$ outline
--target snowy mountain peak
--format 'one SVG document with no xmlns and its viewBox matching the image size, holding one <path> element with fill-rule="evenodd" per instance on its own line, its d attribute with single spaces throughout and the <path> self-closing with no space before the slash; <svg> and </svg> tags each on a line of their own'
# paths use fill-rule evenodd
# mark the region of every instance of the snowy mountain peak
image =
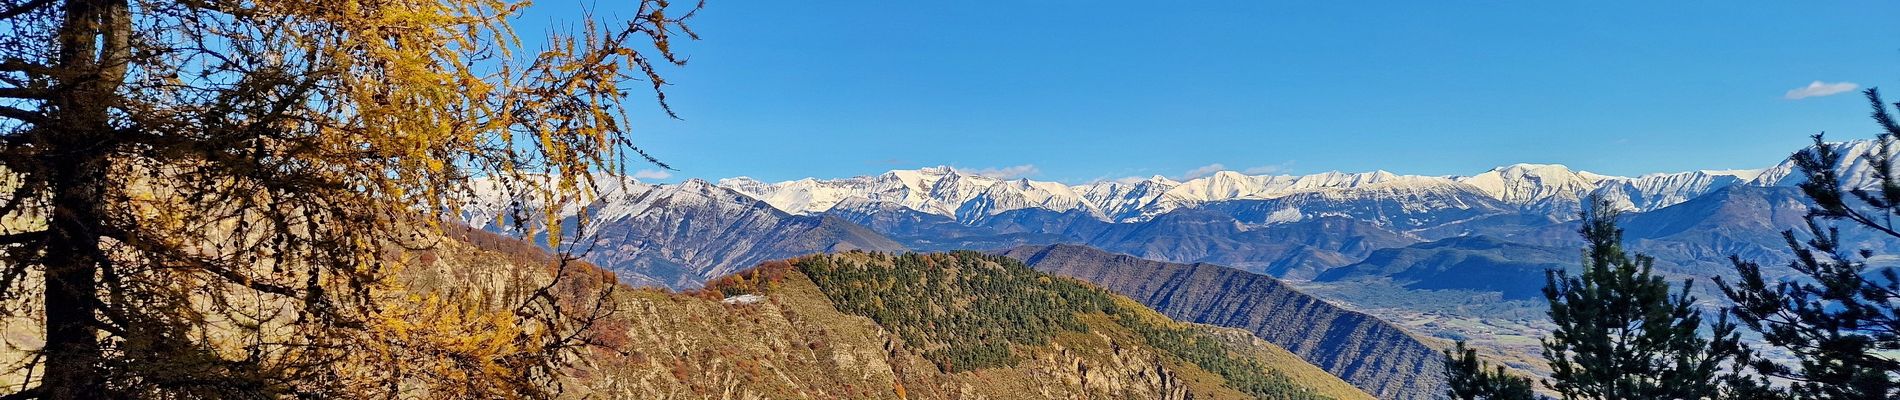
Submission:
<svg viewBox="0 0 1900 400">
<path fill-rule="evenodd" d="M 676 184 L 681 188 L 688 190 L 702 191 L 707 190 L 714 186 L 716 186 L 709 182 L 699 178 L 691 178 Z"/>
<path fill-rule="evenodd" d="M 1254 177 L 1236 171 L 1228 170 L 1223 170 L 1215 172 L 1208 177 L 1208 179 L 1245 179 L 1252 178 Z"/>
<path fill-rule="evenodd" d="M 724 178 L 717 181 L 720 186 L 743 186 L 766 185 L 766 183 L 750 177 L 744 176 L 737 176 L 739 177 Z"/>
<path fill-rule="evenodd" d="M 1836 171 L 1840 171 L 1846 179 L 1843 183 L 1853 186 L 1866 187 L 1875 183 L 1872 178 L 1872 168 L 1863 156 L 1876 149 L 1878 144 L 1875 140 L 1862 140 L 1829 143 L 1843 156 L 1833 167 Z M 1750 184 L 1761 186 L 1793 186 L 1805 181 L 1791 157 L 1778 164 L 1763 171 L 1750 180 Z M 1816 151 L 1812 145 L 1799 151 L 1810 152 Z M 1900 160 L 1900 153 L 1888 156 Z"/>
<path fill-rule="evenodd" d="M 958 172 L 955 168 L 947 165 L 937 165 L 939 166 L 924 167 L 914 170 L 918 173 L 924 175 L 935 175 L 937 176 L 958 174 Z"/>
<path fill-rule="evenodd" d="M 1566 211 L 1571 208 L 1588 192 L 1594 190 L 1597 183 L 1607 177 L 1594 174 L 1580 174 L 1561 164 L 1537 164 L 1522 163 L 1494 168 L 1487 172 L 1458 180 L 1473 186 L 1493 197 L 1511 204 L 1555 211 Z"/>
<path fill-rule="evenodd" d="M 1489 171 L 1494 172 L 1517 171 L 1533 171 L 1545 173 L 1570 173 L 1570 169 L 1566 165 L 1560 164 L 1519 163 L 1495 167 Z"/>
<path fill-rule="evenodd" d="M 1331 171 L 1305 175 L 1254 175 L 1228 170 L 1179 181 L 1163 176 L 1106 180 L 1077 185 L 1023 178 L 1005 179 L 976 174 L 946 165 L 891 171 L 878 175 L 836 179 L 806 179 L 773 183 L 742 177 L 719 180 L 717 186 L 728 188 L 794 214 L 819 214 L 848 203 L 850 208 L 871 210 L 894 209 L 885 205 L 974 222 L 1010 210 L 1035 208 L 1058 212 L 1083 211 L 1106 221 L 1125 222 L 1145 220 L 1174 210 L 1236 200 L 1265 200 L 1310 193 L 1325 193 L 1329 196 L 1402 196 L 1409 194 L 1466 192 L 1480 194 L 1527 212 L 1568 218 L 1581 208 L 1582 198 L 1595 193 L 1622 207 L 1637 210 L 1651 210 L 1675 204 L 1729 185 L 1790 185 L 1798 182 L 1792 163 L 1785 163 L 1766 169 L 1707 170 L 1643 175 L 1635 178 L 1597 174 L 1558 164 L 1521 163 L 1499 166 L 1471 176 L 1429 176 L 1403 175 L 1383 170 L 1355 173 Z M 1847 156 L 1838 167 L 1849 176 L 1865 176 L 1866 163 L 1858 155 L 1874 146 L 1870 140 L 1842 143 Z"/>
<path fill-rule="evenodd" d="M 1767 168 L 1759 168 L 1757 169 L 1736 169 L 1714 170 L 1698 170 L 1697 173 L 1714 176 L 1732 176 L 1744 180 L 1754 180 L 1768 170 Z"/>
</svg>

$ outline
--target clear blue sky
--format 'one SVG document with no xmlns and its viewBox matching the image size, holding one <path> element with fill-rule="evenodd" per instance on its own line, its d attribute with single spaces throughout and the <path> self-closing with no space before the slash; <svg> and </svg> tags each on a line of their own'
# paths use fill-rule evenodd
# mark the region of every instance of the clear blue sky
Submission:
<svg viewBox="0 0 1900 400">
<path fill-rule="evenodd" d="M 873 174 L 886 170 L 944 164 L 973 169 L 1034 165 L 1033 179 L 1075 182 L 1136 175 L 1179 175 L 1210 164 L 1301 173 L 1382 170 L 1411 174 L 1475 174 L 1497 165 L 1521 162 L 1554 163 L 1610 174 L 1769 166 L 1804 143 L 1806 135 L 1823 130 L 1840 139 L 1871 136 L 1866 104 L 1856 91 L 1796 100 L 1785 95 L 1814 81 L 1886 87 L 1900 99 L 1900 4 L 1892 1 L 1645 1 L 1639 2 L 1451 1 L 1407 2 L 1141 2 L 1063 1 L 989 2 L 711 0 L 693 24 L 704 40 L 676 45 L 692 58 L 687 68 L 668 70 L 678 122 L 642 113 L 634 140 L 678 169 L 666 181 L 746 175 L 769 180 Z M 550 20 L 574 19 L 569 0 L 543 0 L 518 29 L 532 37 Z"/>
</svg>

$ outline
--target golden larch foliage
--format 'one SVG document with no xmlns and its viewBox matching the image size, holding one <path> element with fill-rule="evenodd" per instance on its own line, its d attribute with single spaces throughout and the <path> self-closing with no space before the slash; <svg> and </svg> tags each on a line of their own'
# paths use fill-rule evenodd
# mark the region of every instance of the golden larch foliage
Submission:
<svg viewBox="0 0 1900 400">
<path fill-rule="evenodd" d="M 45 328 L 41 335 L 16 347 L 40 346 L 21 370 L 31 378 L 5 390 L 38 398 L 131 397 L 542 397 L 565 361 L 599 337 L 588 332 L 602 310 L 575 302 L 606 297 L 554 291 L 607 290 L 597 277 L 570 278 L 569 258 L 543 259 L 548 278 L 518 279 L 520 290 L 484 297 L 406 287 L 395 279 L 435 245 L 476 194 L 505 193 L 520 199 L 584 199 L 629 162 L 659 162 L 634 145 L 628 121 L 630 86 L 655 95 L 666 113 L 661 68 L 685 63 L 672 40 L 697 37 L 684 24 L 701 6 L 658 0 L 629 0 L 625 21 L 580 16 L 581 30 L 551 33 L 544 47 L 527 48 L 509 25 L 529 3 L 498 0 L 0 0 L 0 98 L 0 165 L 5 191 L 0 208 L 0 317 L 30 318 Z M 552 247 L 568 243 L 556 208 L 510 207 L 514 221 L 541 228 Z"/>
</svg>

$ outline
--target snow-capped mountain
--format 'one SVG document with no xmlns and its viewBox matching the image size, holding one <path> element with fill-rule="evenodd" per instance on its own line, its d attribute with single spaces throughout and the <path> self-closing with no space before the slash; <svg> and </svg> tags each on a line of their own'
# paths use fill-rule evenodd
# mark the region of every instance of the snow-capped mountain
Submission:
<svg viewBox="0 0 1900 400">
<path fill-rule="evenodd" d="M 1272 176 L 1252 176 L 1232 171 L 1221 171 L 1207 177 L 1190 180 L 1175 187 L 1169 193 L 1182 200 L 1192 202 L 1208 202 L 1247 199 L 1266 199 L 1297 193 L 1303 193 L 1329 189 L 1353 188 L 1396 180 L 1403 177 L 1384 171 L 1357 173 L 1330 172 L 1301 176 L 1284 175 Z M 1422 178 L 1427 181 L 1439 178 L 1407 176 L 1406 179 Z"/>
<path fill-rule="evenodd" d="M 725 275 L 766 260 L 814 253 L 856 249 L 899 252 L 904 247 L 861 226 L 829 216 L 789 214 L 745 194 L 694 178 L 677 184 L 653 185 L 630 180 L 601 184 L 597 195 L 549 201 L 539 200 L 533 185 L 515 194 L 502 188 L 523 188 L 492 181 L 474 180 L 484 198 L 473 198 L 462 222 L 476 227 L 503 232 L 512 232 L 511 215 L 539 218 L 551 208 L 562 220 L 562 228 L 569 231 L 561 251 L 574 251 L 588 261 L 617 273 L 624 282 L 645 286 L 695 287 L 707 278 Z M 527 236 L 547 234 L 537 219 L 523 223 Z"/>
<path fill-rule="evenodd" d="M 1456 179 L 1461 182 L 1471 185 L 1501 201 L 1522 207 L 1530 211 L 1553 213 L 1575 213 L 1585 195 L 1596 189 L 1600 183 L 1609 180 L 1626 179 L 1600 175 L 1587 172 L 1574 172 L 1565 166 L 1556 164 L 1516 164 L 1492 169 L 1484 173 Z"/>
<path fill-rule="evenodd" d="M 1066 186 L 1047 182 L 1017 183 L 1018 190 L 1001 189 L 991 192 L 991 186 L 1011 184 L 1005 180 L 959 171 L 950 167 L 934 167 L 914 170 L 895 170 L 879 175 L 825 180 L 811 179 L 774 183 L 766 183 L 745 177 L 721 179 L 718 186 L 726 187 L 759 199 L 787 212 L 798 214 L 817 214 L 828 210 L 850 197 L 890 203 L 933 214 L 949 216 L 958 215 L 964 204 L 986 193 L 1021 195 L 1025 202 L 1041 204 L 1064 204 L 1081 201 L 1074 193 L 1049 193 L 1050 186 Z M 1041 191 L 1046 193 L 1028 194 L 1025 190 Z M 1049 199 L 1066 195 L 1070 199 Z M 1007 211 L 992 208 L 994 212 Z M 999 203 L 1012 203 L 1005 200 Z"/>
<path fill-rule="evenodd" d="M 1619 207 L 1636 212 L 1665 208 L 1731 185 L 1790 186 L 1800 183 L 1792 160 L 1770 168 L 1747 170 L 1708 170 L 1627 177 L 1601 175 L 1556 164 L 1513 164 L 1470 176 L 1418 176 L 1379 171 L 1360 173 L 1327 172 L 1307 175 L 1250 175 L 1228 170 L 1183 181 L 1163 177 L 1102 181 L 1076 185 L 1026 179 L 999 179 L 946 166 L 890 171 L 879 175 L 831 179 L 808 178 L 771 184 L 742 176 L 721 180 L 714 186 L 698 180 L 676 185 L 647 185 L 631 179 L 602 178 L 596 182 L 598 193 L 554 200 L 542 199 L 554 190 L 533 190 L 552 185 L 552 177 L 527 175 L 522 183 L 504 185 L 494 179 L 473 179 L 475 194 L 463 209 L 464 222 L 477 226 L 512 225 L 516 217 L 533 231 L 544 213 L 524 214 L 513 210 L 555 208 L 556 217 L 575 217 L 582 209 L 594 210 L 590 226 L 636 214 L 655 205 L 641 203 L 646 193 L 660 187 L 708 185 L 732 192 L 733 202 L 743 198 L 792 215 L 840 214 L 868 220 L 870 215 L 901 210 L 945 217 L 959 224 L 975 225 L 1015 210 L 1040 210 L 1059 215 L 1081 215 L 1109 223 L 1138 223 L 1184 208 L 1218 208 L 1232 211 L 1235 218 L 1254 227 L 1343 214 L 1400 230 L 1455 222 L 1453 217 L 1514 212 L 1562 220 L 1574 218 L 1586 197 L 1595 194 Z M 1843 160 L 1835 167 L 1856 184 L 1868 184 L 1871 169 L 1861 155 L 1875 147 L 1871 140 L 1842 143 Z M 517 193 L 503 193 L 502 187 L 517 188 Z"/>
<path fill-rule="evenodd" d="M 1788 175 L 1791 165 L 1755 170 L 1710 170 L 1648 175 L 1632 178 L 1597 174 L 1556 164 L 1515 164 L 1468 176 L 1444 177 L 1394 174 L 1385 170 L 1361 173 L 1328 172 L 1306 175 L 1250 175 L 1228 170 L 1180 182 L 1164 177 L 1102 181 L 1076 185 L 1024 179 L 1004 180 L 970 173 L 947 166 L 885 172 L 881 175 L 822 180 L 810 178 L 769 184 L 745 177 L 722 179 L 718 185 L 752 196 L 792 214 L 823 214 L 849 199 L 889 204 L 970 223 L 1013 210 L 1033 208 L 1061 213 L 1079 211 L 1109 222 L 1140 222 L 1179 209 L 1230 201 L 1272 199 L 1296 195 L 1332 192 L 1330 201 L 1351 201 L 1338 196 L 1356 196 L 1369 201 L 1400 201 L 1419 193 L 1474 192 L 1527 213 L 1570 219 L 1580 210 L 1584 198 L 1596 193 L 1619 207 L 1634 211 L 1646 211 L 1673 205 L 1721 187 L 1738 184 L 1765 185 L 1783 184 L 1774 178 Z M 1283 219 L 1307 212 L 1289 208 L 1281 213 Z M 1378 187 L 1383 190 L 1339 190 Z M 1411 207 L 1432 207 L 1416 203 Z"/>
<path fill-rule="evenodd" d="M 980 193 L 964 202 L 956 211 L 956 219 L 965 222 L 973 222 L 1008 211 L 1031 208 L 1035 208 L 1059 212 L 1078 210 L 1100 217 L 1100 212 L 1098 208 L 1089 203 L 1070 186 L 1052 182 L 1041 182 L 1018 179 L 991 184 Z"/>
<path fill-rule="evenodd" d="M 1379 182 L 1354 186 L 1295 191 L 1288 194 L 1262 199 L 1241 199 L 1210 202 L 1197 206 L 1198 209 L 1218 211 L 1246 224 L 1257 226 L 1280 224 L 1331 216 L 1347 217 L 1402 231 L 1442 225 L 1473 218 L 1513 212 L 1514 206 L 1491 197 L 1473 186 L 1438 177 L 1394 177 Z"/>
<path fill-rule="evenodd" d="M 1865 156 L 1878 147 L 1877 142 L 1869 140 L 1857 140 L 1838 144 L 1837 151 L 1842 157 L 1832 167 L 1842 178 L 1845 185 L 1857 187 L 1870 187 L 1876 184 L 1872 168 Z M 1749 184 L 1759 186 L 1795 186 L 1805 181 L 1804 177 L 1800 176 L 1794 160 L 1790 158 L 1758 174 Z M 1900 153 L 1889 154 L 1889 159 L 1900 160 Z M 1816 151 L 1812 146 L 1802 151 L 1811 152 Z"/>
<path fill-rule="evenodd" d="M 1157 203 L 1168 197 L 1168 191 L 1181 183 L 1162 176 L 1158 175 L 1144 180 L 1103 181 L 1081 186 L 1079 192 L 1087 203 L 1094 206 L 1098 212 L 1112 221 L 1140 220 L 1153 215 L 1142 216 L 1143 210 L 1158 209 Z"/>
<path fill-rule="evenodd" d="M 1228 170 L 1183 182 L 1157 176 L 1143 180 L 1104 181 L 1078 185 L 1024 179 L 1004 180 L 967 173 L 951 167 L 935 167 L 912 170 L 895 170 L 876 176 L 821 180 L 811 178 L 769 184 L 745 177 L 720 180 L 719 185 L 760 199 L 784 211 L 797 214 L 822 214 L 850 198 L 894 204 L 917 211 L 952 217 L 960 221 L 975 221 L 1013 210 L 1033 208 L 1057 212 L 1081 211 L 1111 222 L 1140 222 L 1177 209 L 1230 200 L 1262 200 L 1297 194 L 1364 187 L 1393 181 L 1430 186 L 1457 185 L 1453 180 L 1441 177 L 1405 176 L 1383 171 L 1360 173 L 1331 172 L 1308 175 L 1248 175 Z"/>
<path fill-rule="evenodd" d="M 1801 180 L 1792 162 L 1755 170 L 1708 170 L 1626 177 L 1601 175 L 1553 164 L 1515 164 L 1468 176 L 1401 175 L 1385 171 L 1299 175 L 1251 175 L 1229 170 L 1179 182 L 1162 176 L 1078 184 L 991 177 L 943 166 L 839 179 L 807 179 L 770 183 L 739 176 L 713 183 L 697 180 L 654 186 L 633 180 L 600 179 L 597 193 L 548 200 L 550 178 L 527 176 L 527 184 L 475 179 L 462 214 L 464 223 L 492 230 L 543 234 L 548 209 L 569 228 L 579 226 L 596 253 L 588 258 L 633 280 L 655 277 L 651 283 L 682 287 L 765 258 L 847 248 L 889 249 L 954 249 L 1042 243 L 1079 243 L 1183 261 L 1214 261 L 1281 273 L 1324 269 L 1350 262 L 1366 250 L 1350 244 L 1375 242 L 1393 246 L 1466 235 L 1517 235 L 1574 218 L 1584 199 L 1594 194 L 1635 213 L 1657 211 L 1738 186 L 1793 186 Z M 1845 143 L 1836 169 L 1856 185 L 1870 182 L 1868 162 L 1859 156 L 1874 145 L 1863 141 Z M 1274 247 L 1275 243 L 1299 243 L 1315 234 L 1340 242 Z M 1561 239 L 1574 229 L 1558 228 L 1549 236 Z M 1342 226 L 1356 227 L 1356 234 L 1331 231 Z M 1515 240 L 1546 240 L 1525 236 Z"/>
<path fill-rule="evenodd" d="M 622 199 L 630 195 L 653 189 L 655 185 L 644 184 L 633 178 L 599 176 L 591 184 L 581 183 L 578 194 L 555 188 L 560 184 L 556 175 L 524 174 L 510 177 L 481 177 L 468 180 L 470 195 L 462 201 L 461 222 L 476 227 L 494 226 L 506 230 L 514 229 L 518 218 L 520 227 L 531 232 L 541 229 L 548 211 L 552 209 L 553 214 L 557 219 L 571 217 L 582 212 L 589 205 L 598 202 L 623 203 Z M 550 198 L 563 191 L 571 193 L 558 198 Z"/>
<path fill-rule="evenodd" d="M 1622 178 L 1602 180 L 1592 192 L 1624 209 L 1647 211 L 1681 203 L 1723 187 L 1741 184 L 1749 184 L 1763 173 L 1765 169 L 1747 170 L 1709 170 L 1664 174 L 1650 174 L 1635 178 Z"/>
</svg>

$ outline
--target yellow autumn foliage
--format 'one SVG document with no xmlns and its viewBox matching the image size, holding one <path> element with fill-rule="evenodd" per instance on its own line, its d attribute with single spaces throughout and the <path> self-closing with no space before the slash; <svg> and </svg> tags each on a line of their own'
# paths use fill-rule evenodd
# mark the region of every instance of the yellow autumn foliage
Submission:
<svg viewBox="0 0 1900 400">
<path fill-rule="evenodd" d="M 12 36 L 0 42 L 0 170 L 6 183 L 0 210 L 0 318 L 25 318 L 44 328 L 35 338 L 5 337 L 7 347 L 35 350 L 14 372 L 23 378 L 0 390 L 38 398 L 137 397 L 317 397 L 478 398 L 546 395 L 567 354 L 586 344 L 590 318 L 567 315 L 573 296 L 555 296 L 564 268 L 550 268 L 509 294 L 474 295 L 449 288 L 411 289 L 399 277 L 425 265 L 411 258 L 438 245 L 455 216 L 477 190 L 500 190 L 543 199 L 593 196 L 596 177 L 652 158 L 634 145 L 627 116 L 633 87 L 648 86 L 665 111 L 661 67 L 685 64 L 670 41 L 694 36 L 684 23 L 700 6 L 659 0 L 629 0 L 631 18 L 615 21 L 580 15 L 581 30 L 551 34 L 545 46 L 529 48 L 509 26 L 529 3 L 503 0 L 37 0 L 7 3 L 0 13 Z M 558 210 L 536 210 L 552 244 L 562 242 Z M 500 187 L 474 188 L 474 177 Z"/>
</svg>

